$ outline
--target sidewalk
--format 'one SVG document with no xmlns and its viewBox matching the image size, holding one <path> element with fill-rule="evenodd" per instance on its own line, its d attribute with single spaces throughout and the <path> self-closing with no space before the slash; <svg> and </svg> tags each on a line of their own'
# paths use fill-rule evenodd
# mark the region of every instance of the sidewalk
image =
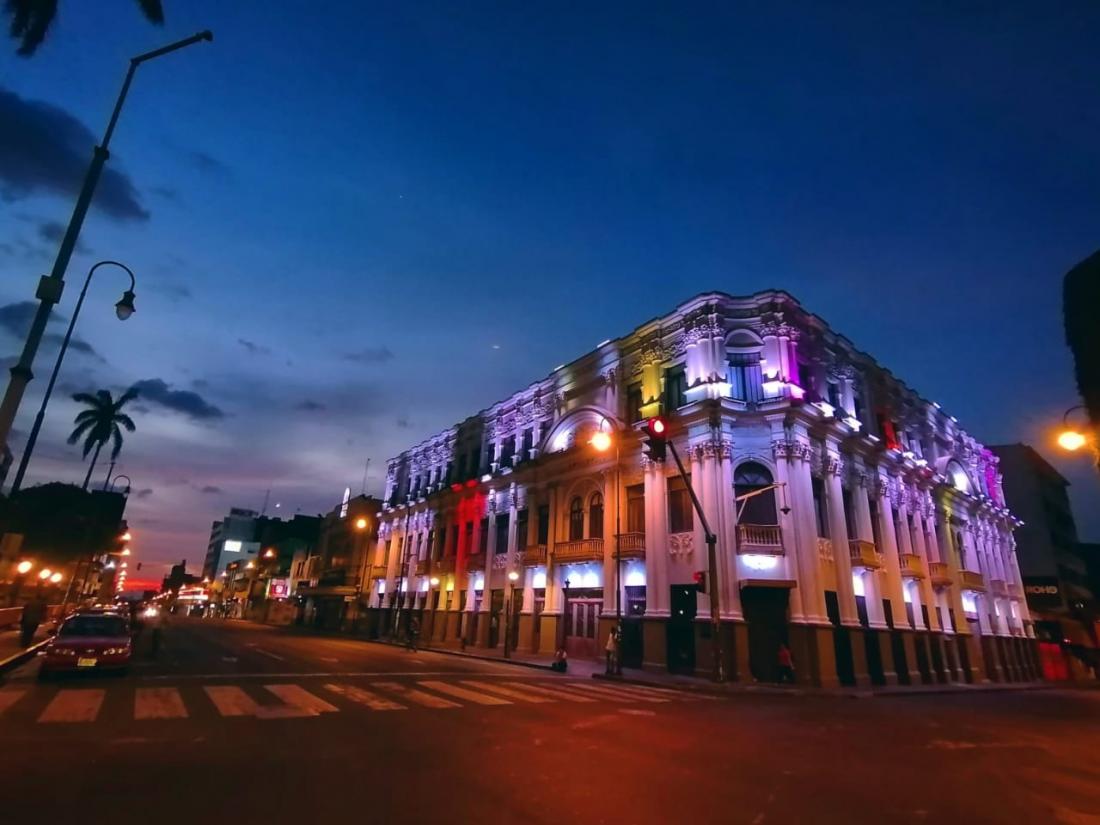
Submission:
<svg viewBox="0 0 1100 825">
<path fill-rule="evenodd" d="M 0 631 L 0 675 L 9 670 L 13 669 L 34 656 L 38 649 L 45 645 L 49 638 L 46 632 L 50 625 L 45 623 L 38 628 L 31 646 L 25 649 L 20 646 L 20 633 L 19 629 Z"/>
</svg>

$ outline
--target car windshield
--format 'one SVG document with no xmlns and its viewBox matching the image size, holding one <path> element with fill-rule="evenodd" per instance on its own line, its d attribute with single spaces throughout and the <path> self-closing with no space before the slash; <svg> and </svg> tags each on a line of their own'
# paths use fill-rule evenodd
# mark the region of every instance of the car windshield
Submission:
<svg viewBox="0 0 1100 825">
<path fill-rule="evenodd" d="M 59 635 L 65 637 L 115 637 L 128 635 L 128 627 L 126 622 L 122 617 L 106 615 L 85 615 L 69 618 L 60 628 Z"/>
</svg>

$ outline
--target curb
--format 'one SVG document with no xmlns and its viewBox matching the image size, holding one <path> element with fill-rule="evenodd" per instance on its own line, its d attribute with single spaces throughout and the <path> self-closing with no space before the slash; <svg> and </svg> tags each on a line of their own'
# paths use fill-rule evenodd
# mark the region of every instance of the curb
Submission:
<svg viewBox="0 0 1100 825">
<path fill-rule="evenodd" d="M 516 659 L 481 655 L 460 650 L 432 647 L 418 647 L 416 652 L 434 653 L 497 663 L 543 670 L 552 671 L 550 665 Z M 380 639 L 360 639 L 360 641 L 371 644 L 376 644 L 399 648 L 405 648 L 405 643 L 384 641 Z"/>
<path fill-rule="evenodd" d="M 34 657 L 40 649 L 49 643 L 50 639 L 45 639 L 30 646 L 5 659 L 0 660 L 0 675 L 15 668 Z"/>
<path fill-rule="evenodd" d="M 609 675 L 604 673 L 593 673 L 590 678 L 612 682 L 664 689 L 674 689 L 717 696 L 760 695 L 824 697 L 841 697 L 846 695 L 825 693 L 817 689 L 811 690 L 730 683 L 727 688 L 705 683 L 667 682 L 630 676 Z"/>
</svg>

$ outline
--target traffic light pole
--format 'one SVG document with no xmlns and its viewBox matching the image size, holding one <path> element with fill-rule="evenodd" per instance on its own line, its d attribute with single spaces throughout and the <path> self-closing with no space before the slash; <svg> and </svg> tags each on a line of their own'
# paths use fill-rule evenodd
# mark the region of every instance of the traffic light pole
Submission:
<svg viewBox="0 0 1100 825">
<path fill-rule="evenodd" d="M 725 677 L 722 650 L 716 552 L 717 537 L 711 530 L 700 502 L 695 492 L 672 440 L 668 438 L 666 445 L 671 452 L 696 512 L 703 527 L 708 555 L 708 592 L 710 603 L 713 662 L 713 679 L 717 682 L 725 682 Z"/>
</svg>

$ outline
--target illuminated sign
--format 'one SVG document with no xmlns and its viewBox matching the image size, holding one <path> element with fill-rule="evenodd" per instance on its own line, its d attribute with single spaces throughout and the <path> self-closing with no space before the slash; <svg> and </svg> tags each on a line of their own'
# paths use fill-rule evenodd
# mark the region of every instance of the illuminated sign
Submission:
<svg viewBox="0 0 1100 825">
<path fill-rule="evenodd" d="M 270 579 L 268 586 L 268 591 L 267 596 L 270 598 L 287 598 L 290 594 L 290 583 L 288 579 Z"/>
<path fill-rule="evenodd" d="M 225 540 L 223 546 L 224 552 L 232 552 L 237 553 L 241 552 L 242 546 L 242 542 L 238 540 Z"/>
</svg>

